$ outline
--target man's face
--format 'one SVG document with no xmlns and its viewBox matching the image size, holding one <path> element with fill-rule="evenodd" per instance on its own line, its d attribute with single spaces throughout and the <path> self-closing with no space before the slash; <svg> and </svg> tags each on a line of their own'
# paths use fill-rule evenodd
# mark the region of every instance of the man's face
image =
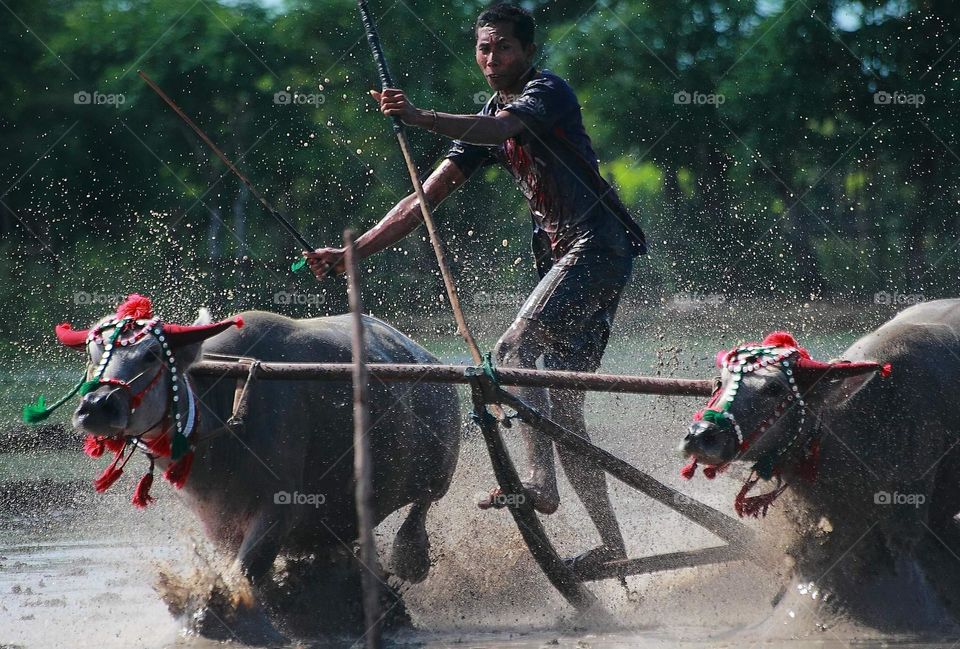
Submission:
<svg viewBox="0 0 960 649">
<path fill-rule="evenodd" d="M 476 52 L 476 60 L 490 87 L 495 91 L 519 91 L 519 83 L 531 66 L 535 47 L 532 43 L 525 49 L 513 34 L 513 25 L 509 23 L 498 23 L 481 27 L 477 31 Z"/>
</svg>

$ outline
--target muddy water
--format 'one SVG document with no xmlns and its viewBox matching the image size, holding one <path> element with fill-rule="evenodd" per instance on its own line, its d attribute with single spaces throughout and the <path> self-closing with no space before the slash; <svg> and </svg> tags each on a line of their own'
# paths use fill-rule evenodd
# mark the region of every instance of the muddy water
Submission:
<svg viewBox="0 0 960 649">
<path fill-rule="evenodd" d="M 480 512 L 473 504 L 494 482 L 478 433 L 465 422 L 466 439 L 451 493 L 432 510 L 429 522 L 434 563 L 429 580 L 406 590 L 403 598 L 414 628 L 392 635 L 396 646 L 422 647 L 611 648 L 787 646 L 794 647 L 886 646 L 947 647 L 958 638 L 919 644 L 833 623 L 820 627 L 817 610 L 796 596 L 796 606 L 771 607 L 785 585 L 776 575 L 744 562 L 627 579 L 626 586 L 610 581 L 591 586 L 613 617 L 602 629 L 576 616 L 538 572 L 507 512 Z M 193 518 L 166 484 L 154 489 L 159 500 L 146 512 L 135 511 L 127 502 L 140 468 L 133 468 L 105 497 L 91 493 L 89 481 L 101 467 L 78 452 L 0 453 L 0 647 L 212 647 L 220 644 L 185 633 L 185 620 L 173 618 L 156 588 L 158 576 L 220 570 Z M 721 308 L 674 311 L 659 321 L 643 321 L 626 306 L 619 336 L 612 343 L 603 369 L 614 372 L 709 377 L 714 350 L 789 322 L 817 356 L 836 356 L 856 334 L 882 322 L 890 314 L 856 309 L 840 314 L 803 306 L 726 326 L 718 324 L 730 315 Z M 588 400 L 588 417 L 595 441 L 665 482 L 728 513 L 734 483 L 681 482 L 677 473 L 681 462 L 674 450 L 684 427 L 700 400 L 596 394 Z M 632 556 L 711 546 L 719 540 L 669 509 L 614 483 L 611 491 Z M 584 511 L 564 481 L 561 486 L 564 506 L 545 523 L 563 554 L 576 554 L 598 542 Z M 377 529 L 383 558 L 389 562 L 389 545 L 402 517 L 394 515 Z M 421 338 L 447 360 L 458 360 L 456 341 Z M 289 647 L 350 646 L 349 639 L 333 638 L 293 644 Z M 310 603 L 320 616 L 332 603 L 321 600 Z M 498 322 L 479 332 L 492 343 Z M 22 398 L 16 388 L 9 388 L 5 402 Z M 775 511 L 765 528 L 777 526 Z"/>
</svg>

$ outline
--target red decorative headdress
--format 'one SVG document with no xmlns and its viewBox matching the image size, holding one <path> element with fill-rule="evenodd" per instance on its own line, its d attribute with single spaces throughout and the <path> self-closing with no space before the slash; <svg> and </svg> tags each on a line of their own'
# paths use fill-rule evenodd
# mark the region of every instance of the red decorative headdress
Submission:
<svg viewBox="0 0 960 649">
<path fill-rule="evenodd" d="M 241 317 L 205 325 L 190 325 L 162 324 L 163 333 L 173 348 L 180 347 L 203 341 L 233 326 L 242 327 L 243 322 Z M 153 318 L 151 299 L 138 294 L 131 294 L 117 309 L 114 317 L 105 326 L 110 326 L 125 318 L 131 318 L 133 323 L 142 325 Z M 96 332 L 88 329 L 75 330 L 70 323 L 62 323 L 55 328 L 58 340 L 65 346 L 82 349 Z"/>
<path fill-rule="evenodd" d="M 790 333 L 783 331 L 776 331 L 767 335 L 761 345 L 796 349 L 798 355 L 792 367 L 800 380 L 816 381 L 828 374 L 837 377 L 845 377 L 877 372 L 883 377 L 889 376 L 892 370 L 891 363 L 837 361 L 833 362 L 823 362 L 812 359 L 807 350 L 799 346 L 796 340 Z"/>
</svg>

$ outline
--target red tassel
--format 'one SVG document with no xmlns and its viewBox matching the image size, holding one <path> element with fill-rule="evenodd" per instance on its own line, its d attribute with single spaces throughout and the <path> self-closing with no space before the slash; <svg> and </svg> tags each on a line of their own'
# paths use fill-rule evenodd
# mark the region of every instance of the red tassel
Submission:
<svg viewBox="0 0 960 649">
<path fill-rule="evenodd" d="M 134 506 L 141 509 L 146 508 L 149 503 L 156 499 L 149 495 L 149 491 L 152 485 L 154 476 L 152 472 L 145 473 L 138 483 L 131 501 Z"/>
<path fill-rule="evenodd" d="M 107 450 L 114 453 L 119 453 L 125 448 L 126 442 L 123 438 L 100 437 Z"/>
<path fill-rule="evenodd" d="M 234 322 L 237 328 L 242 328 L 245 324 L 243 319 L 242 316 L 236 316 L 238 317 L 234 318 Z"/>
<path fill-rule="evenodd" d="M 771 492 L 757 496 L 747 497 L 747 494 L 757 482 L 757 478 L 751 478 L 745 483 L 735 499 L 734 507 L 737 513 L 740 517 L 751 517 L 758 518 L 762 516 L 765 517 L 770 506 L 782 493 L 788 487 L 787 483 L 781 484 L 778 488 Z"/>
<path fill-rule="evenodd" d="M 116 313 L 116 318 L 130 317 L 135 320 L 140 319 L 148 319 L 153 317 L 151 300 L 144 296 L 135 293 L 129 295 L 124 303 L 118 306 Z"/>
<path fill-rule="evenodd" d="M 791 347 L 797 349 L 801 357 L 806 358 L 810 358 L 809 354 L 805 349 L 801 348 L 794 337 L 790 333 L 783 331 L 774 331 L 767 335 L 761 343 L 764 345 L 783 347 Z"/>
<path fill-rule="evenodd" d="M 892 372 L 892 363 L 885 363 L 880 370 L 880 376 L 883 378 L 889 377 Z"/>
<path fill-rule="evenodd" d="M 99 493 L 103 493 L 119 479 L 123 472 L 123 468 L 117 466 L 123 455 L 122 450 L 116 454 L 113 461 L 93 483 L 95 490 Z"/>
<path fill-rule="evenodd" d="M 179 489 L 183 487 L 189 475 L 192 466 L 194 455 L 193 451 L 189 451 L 179 460 L 168 467 L 164 474 L 165 479 L 169 481 L 175 488 Z"/>
<path fill-rule="evenodd" d="M 93 435 L 86 435 L 84 442 L 84 451 L 90 458 L 97 458 L 101 457 L 105 449 L 105 446 L 103 440 Z"/>
<path fill-rule="evenodd" d="M 704 477 L 710 480 L 714 479 L 717 475 L 725 470 L 729 465 L 729 463 L 721 463 L 723 464 L 705 466 L 703 470 Z"/>
<path fill-rule="evenodd" d="M 148 447 L 150 454 L 160 457 L 169 457 L 171 453 L 171 443 L 169 435 L 165 433 L 158 437 L 147 440 L 143 440 Z"/>
<path fill-rule="evenodd" d="M 680 474 L 683 479 L 689 480 L 694 477 L 698 464 L 696 459 L 694 458 L 686 465 L 681 469 Z"/>
</svg>

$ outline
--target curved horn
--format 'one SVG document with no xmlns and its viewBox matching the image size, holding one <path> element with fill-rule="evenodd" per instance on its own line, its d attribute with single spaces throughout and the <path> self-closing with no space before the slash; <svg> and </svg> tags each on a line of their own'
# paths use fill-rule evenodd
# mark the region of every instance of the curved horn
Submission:
<svg viewBox="0 0 960 649">
<path fill-rule="evenodd" d="M 79 330 L 74 330 L 70 323 L 65 322 L 55 327 L 55 332 L 58 339 L 63 345 L 76 349 L 84 349 L 86 346 L 87 338 L 89 333 L 89 329 Z"/>
<path fill-rule="evenodd" d="M 171 347 L 181 347 L 202 341 L 224 331 L 232 326 L 243 327 L 243 319 L 238 316 L 232 319 L 206 325 L 187 325 L 163 324 L 163 332 L 170 342 Z"/>
<path fill-rule="evenodd" d="M 828 363 L 801 357 L 794 363 L 794 368 L 799 377 L 808 380 L 818 380 L 829 374 L 838 377 L 849 377 L 878 371 L 882 377 L 888 377 L 892 371 L 891 363 L 882 364 L 875 362 L 850 362 L 844 361 Z"/>
</svg>

